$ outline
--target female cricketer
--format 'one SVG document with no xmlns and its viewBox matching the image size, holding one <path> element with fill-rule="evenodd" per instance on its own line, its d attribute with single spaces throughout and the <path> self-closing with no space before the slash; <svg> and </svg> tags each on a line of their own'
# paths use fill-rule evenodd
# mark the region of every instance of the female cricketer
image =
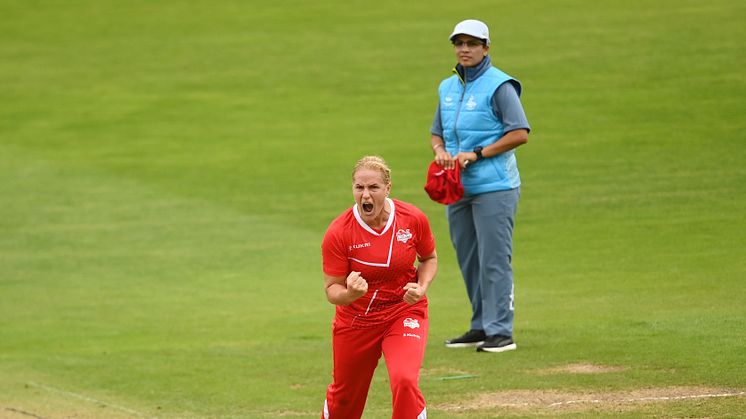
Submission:
<svg viewBox="0 0 746 419">
<path fill-rule="evenodd" d="M 328 387 L 322 415 L 324 419 L 352 419 L 361 417 L 374 371 L 383 353 L 390 380 L 394 419 L 427 419 L 425 401 L 418 385 L 419 374 L 427 341 L 428 319 L 426 292 L 437 272 L 437 259 L 434 240 L 429 223 L 423 212 L 411 204 L 390 198 L 391 182 L 390 170 L 382 158 L 368 155 L 357 162 L 352 173 L 352 189 L 355 205 L 332 221 L 323 239 L 322 256 L 327 300 L 336 306 L 333 328 L 333 381 Z"/>
</svg>

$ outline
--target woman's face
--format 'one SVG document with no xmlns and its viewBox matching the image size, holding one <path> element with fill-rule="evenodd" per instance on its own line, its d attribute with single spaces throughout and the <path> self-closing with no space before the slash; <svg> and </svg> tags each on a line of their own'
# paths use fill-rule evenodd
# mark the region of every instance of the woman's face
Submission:
<svg viewBox="0 0 746 419">
<path fill-rule="evenodd" d="M 472 36 L 460 34 L 453 41 L 455 53 L 459 64 L 460 64 L 464 67 L 473 67 L 479 64 L 487 54 L 489 50 L 489 46 L 486 46 L 481 39 Z"/>
<path fill-rule="evenodd" d="M 354 174 L 352 187 L 354 198 L 361 216 L 366 223 L 377 220 L 385 207 L 385 201 L 391 189 L 391 184 L 384 184 L 383 175 L 380 171 L 365 168 L 361 168 Z"/>
</svg>

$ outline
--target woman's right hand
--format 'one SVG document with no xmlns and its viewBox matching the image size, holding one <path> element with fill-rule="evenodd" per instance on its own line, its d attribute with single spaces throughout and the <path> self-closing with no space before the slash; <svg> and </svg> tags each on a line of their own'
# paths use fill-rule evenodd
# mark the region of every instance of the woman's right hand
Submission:
<svg viewBox="0 0 746 419">
<path fill-rule="evenodd" d="M 366 280 L 360 275 L 360 272 L 353 271 L 348 275 L 346 279 L 347 293 L 349 297 L 353 301 L 361 297 L 366 293 L 368 289 L 368 285 Z"/>
<path fill-rule="evenodd" d="M 453 156 L 447 151 L 442 148 L 444 147 L 438 147 L 436 151 L 435 157 L 434 159 L 437 164 L 445 169 L 449 170 L 455 167 L 455 161 Z"/>
</svg>

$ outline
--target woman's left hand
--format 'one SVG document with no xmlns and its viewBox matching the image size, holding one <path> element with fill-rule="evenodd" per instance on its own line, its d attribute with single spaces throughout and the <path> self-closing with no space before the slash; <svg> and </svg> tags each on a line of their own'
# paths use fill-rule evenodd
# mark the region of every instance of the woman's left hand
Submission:
<svg viewBox="0 0 746 419">
<path fill-rule="evenodd" d="M 472 152 L 459 152 L 456 157 L 455 157 L 459 165 L 462 169 L 466 169 L 468 165 L 474 162 L 477 158 L 476 153 Z"/>
<path fill-rule="evenodd" d="M 425 295 L 426 289 L 417 283 L 412 282 L 407 284 L 402 288 L 406 291 L 403 298 L 404 302 L 405 302 L 411 305 L 416 303 L 422 299 Z"/>
</svg>

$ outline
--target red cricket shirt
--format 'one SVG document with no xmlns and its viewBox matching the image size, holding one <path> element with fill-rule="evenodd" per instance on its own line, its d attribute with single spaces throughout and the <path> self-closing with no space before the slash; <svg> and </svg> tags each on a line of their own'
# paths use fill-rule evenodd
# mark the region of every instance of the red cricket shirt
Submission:
<svg viewBox="0 0 746 419">
<path fill-rule="evenodd" d="M 424 213 L 412 204 L 387 198 L 391 208 L 391 213 L 387 224 L 382 231 L 375 231 L 362 220 L 356 205 L 344 212 L 331 223 L 324 237 L 322 244 L 323 272 L 330 276 L 346 278 L 351 271 L 359 271 L 368 284 L 368 292 L 348 306 L 336 306 L 336 315 L 335 320 L 349 326 L 362 327 L 380 324 L 398 312 L 410 306 L 402 300 L 405 293 L 403 287 L 410 282 L 417 282 L 417 272 L 414 264 L 418 255 L 429 255 L 436 249 L 429 222 Z M 427 304 L 426 297 L 416 304 Z"/>
</svg>

